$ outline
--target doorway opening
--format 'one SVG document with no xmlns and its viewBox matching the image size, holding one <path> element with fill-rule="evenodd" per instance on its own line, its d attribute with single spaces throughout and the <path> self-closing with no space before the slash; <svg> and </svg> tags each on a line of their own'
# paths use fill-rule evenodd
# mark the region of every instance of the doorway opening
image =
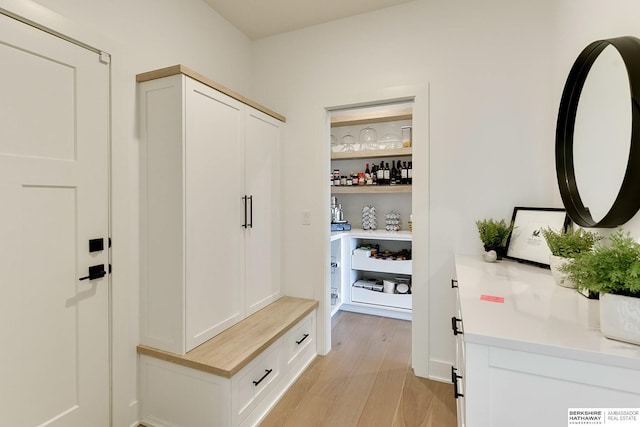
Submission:
<svg viewBox="0 0 640 427">
<path fill-rule="evenodd" d="M 406 320 L 412 320 L 412 260 L 413 150 L 414 146 L 413 127 L 414 98 L 405 98 L 372 103 L 327 109 L 330 160 L 329 175 L 330 198 L 328 202 L 331 215 L 330 252 L 326 258 L 330 269 L 325 281 L 325 294 L 329 309 L 326 319 L 328 342 L 331 342 L 331 320 L 340 310 Z"/>
</svg>

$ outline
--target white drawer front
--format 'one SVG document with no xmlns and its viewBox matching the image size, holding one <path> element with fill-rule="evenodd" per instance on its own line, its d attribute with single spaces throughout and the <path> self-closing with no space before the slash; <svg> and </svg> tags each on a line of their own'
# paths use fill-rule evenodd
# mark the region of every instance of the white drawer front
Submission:
<svg viewBox="0 0 640 427">
<path fill-rule="evenodd" d="M 240 371 L 232 377 L 233 411 L 235 421 L 233 425 L 238 425 L 253 409 L 264 397 L 267 393 L 277 382 L 281 377 L 282 340 L 278 340 Z"/>
<path fill-rule="evenodd" d="M 288 366 L 295 362 L 299 355 L 307 350 L 315 350 L 315 331 L 316 327 L 315 322 L 315 310 L 298 323 L 284 335 L 283 339 L 285 348 L 286 361 Z"/>
</svg>

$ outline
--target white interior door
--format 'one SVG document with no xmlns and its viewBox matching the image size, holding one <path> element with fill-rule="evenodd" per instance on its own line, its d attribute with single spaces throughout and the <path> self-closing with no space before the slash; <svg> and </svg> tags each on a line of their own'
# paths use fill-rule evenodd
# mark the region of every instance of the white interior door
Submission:
<svg viewBox="0 0 640 427">
<path fill-rule="evenodd" d="M 103 265 L 108 271 L 108 178 L 109 66 L 101 62 L 98 54 L 0 14 L 0 228 L 0 426 L 108 426 L 109 420 L 109 277 L 79 280 L 88 273 L 88 266 Z M 89 239 L 104 238 L 104 250 L 89 253 Z"/>
</svg>

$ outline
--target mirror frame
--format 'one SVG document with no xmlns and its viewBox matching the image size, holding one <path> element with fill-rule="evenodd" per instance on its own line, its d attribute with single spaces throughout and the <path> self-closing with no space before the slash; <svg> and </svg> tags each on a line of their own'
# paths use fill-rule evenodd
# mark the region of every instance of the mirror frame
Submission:
<svg viewBox="0 0 640 427">
<path fill-rule="evenodd" d="M 634 216 L 640 207 L 640 39 L 629 36 L 599 40 L 588 45 L 580 54 L 572 66 L 563 91 L 557 120 L 555 152 L 556 160 L 556 173 L 562 201 L 570 218 L 577 224 L 584 227 L 612 228 L 624 224 Z M 576 113 L 581 93 L 588 74 L 596 59 L 607 46 L 613 46 L 621 55 L 625 64 L 630 85 L 632 117 L 630 150 L 623 181 L 613 204 L 605 216 L 600 221 L 595 221 L 581 199 L 575 176 L 573 153 L 573 142 Z"/>
</svg>

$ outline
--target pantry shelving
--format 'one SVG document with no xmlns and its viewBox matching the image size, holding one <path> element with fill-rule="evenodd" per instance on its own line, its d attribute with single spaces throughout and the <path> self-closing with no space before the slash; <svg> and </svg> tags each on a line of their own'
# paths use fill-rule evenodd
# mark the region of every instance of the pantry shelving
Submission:
<svg viewBox="0 0 640 427">
<path fill-rule="evenodd" d="M 409 156 L 412 156 L 412 147 L 399 148 L 378 150 L 368 150 L 348 152 L 334 152 L 330 155 L 332 160 L 364 159 L 375 158 L 385 158 Z"/>
<path fill-rule="evenodd" d="M 412 275 L 412 259 L 399 260 L 383 259 L 354 254 L 355 249 L 363 246 L 378 245 L 381 251 L 388 250 L 392 252 L 405 251 L 411 251 L 412 243 L 412 233 L 408 231 L 390 232 L 379 230 L 364 230 L 356 229 L 349 232 L 341 233 L 342 247 L 342 305 L 340 309 L 368 314 L 388 316 L 407 320 L 411 320 L 412 298 L 409 287 L 409 293 L 400 293 L 396 291 L 382 292 L 371 287 L 361 287 L 357 284 L 360 280 L 381 282 L 386 280 L 396 283 L 404 282 L 410 284 Z"/>
<path fill-rule="evenodd" d="M 381 259 L 354 254 L 354 250 L 364 245 L 374 245 L 382 250 L 412 252 L 412 234 L 409 228 L 412 200 L 411 170 L 412 166 L 413 144 L 411 134 L 413 103 L 402 103 L 360 108 L 332 113 L 331 120 L 331 195 L 336 196 L 345 218 L 353 228 L 347 232 L 332 233 L 331 252 L 332 271 L 330 288 L 328 294 L 332 295 L 331 314 L 343 310 L 412 320 L 412 296 L 411 291 L 412 261 L 408 259 L 401 260 Z M 378 230 L 362 230 L 363 206 L 375 206 L 378 213 Z M 400 231 L 385 231 L 385 215 L 390 213 L 398 214 L 400 222 Z M 375 175 L 378 170 L 386 171 L 386 176 Z M 384 291 L 383 284 L 392 285 L 391 290 Z M 409 285 L 398 292 L 397 284 Z M 338 298 L 334 297 L 337 288 Z"/>
<path fill-rule="evenodd" d="M 373 186 L 361 186 L 358 185 L 354 186 L 335 186 L 331 187 L 331 194 L 373 194 L 396 193 L 411 193 L 412 189 L 411 185 L 380 186 L 377 185 Z"/>
</svg>

